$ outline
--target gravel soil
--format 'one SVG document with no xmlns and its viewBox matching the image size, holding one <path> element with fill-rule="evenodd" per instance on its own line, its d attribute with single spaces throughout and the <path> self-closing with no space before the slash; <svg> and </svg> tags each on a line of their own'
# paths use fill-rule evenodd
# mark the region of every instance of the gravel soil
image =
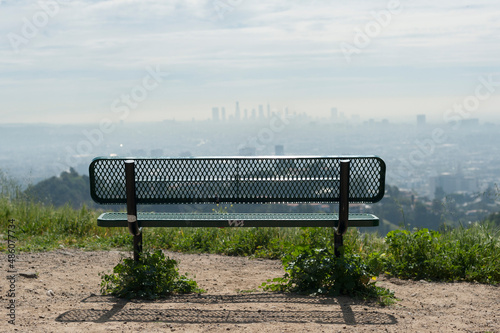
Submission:
<svg viewBox="0 0 500 333">
<path fill-rule="evenodd" d="M 345 297 L 315 297 L 261 292 L 259 286 L 269 278 L 280 277 L 284 273 L 280 261 L 205 254 L 165 253 L 178 261 L 180 274 L 188 273 L 206 293 L 199 295 L 176 296 L 158 301 L 128 301 L 100 295 L 100 273 L 109 273 L 122 257 L 131 253 L 118 251 L 96 252 L 63 249 L 53 252 L 19 254 L 11 267 L 5 253 L 0 266 L 0 301 L 2 305 L 0 320 L 0 332 L 223 332 L 477 332 L 500 332 L 500 287 L 470 283 L 431 283 L 423 281 L 407 281 L 391 278 L 379 277 L 378 285 L 393 290 L 399 301 L 394 305 L 385 307 Z"/>
</svg>

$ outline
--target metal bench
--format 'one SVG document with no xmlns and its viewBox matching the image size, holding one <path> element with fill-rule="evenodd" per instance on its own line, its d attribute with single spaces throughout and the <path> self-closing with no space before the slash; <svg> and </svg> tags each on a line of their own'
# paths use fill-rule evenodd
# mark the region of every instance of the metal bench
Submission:
<svg viewBox="0 0 500 333">
<path fill-rule="evenodd" d="M 89 168 L 91 196 L 98 204 L 126 204 L 127 212 L 110 212 L 101 214 L 98 218 L 98 225 L 104 227 L 127 227 L 134 238 L 134 259 L 138 260 L 142 247 L 142 228 L 147 227 L 335 227 L 335 247 L 337 255 L 343 243 L 343 235 L 349 227 L 378 227 L 379 219 L 371 214 L 349 214 L 349 203 L 375 203 L 383 198 L 385 183 L 385 162 L 376 156 L 320 157 L 216 157 L 194 158 L 140 158 L 98 157 L 92 161 Z M 325 212 L 313 213 L 204 213 L 199 212 L 183 213 L 137 212 L 137 205 L 164 204 L 197 204 L 202 203 L 268 204 L 273 203 L 339 203 L 338 213 Z"/>
</svg>

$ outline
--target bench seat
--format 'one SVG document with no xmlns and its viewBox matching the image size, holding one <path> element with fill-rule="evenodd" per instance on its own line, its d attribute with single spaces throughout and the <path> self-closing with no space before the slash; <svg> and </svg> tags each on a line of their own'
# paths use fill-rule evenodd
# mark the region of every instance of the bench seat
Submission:
<svg viewBox="0 0 500 333">
<path fill-rule="evenodd" d="M 339 215 L 336 213 L 219 213 L 159 213 L 137 212 L 137 219 L 142 227 L 338 227 Z M 98 218 L 98 226 L 105 227 L 128 227 L 127 213 L 123 212 L 110 212 L 101 214 Z M 348 219 L 350 227 L 374 227 L 379 225 L 379 218 L 371 214 L 350 213 Z"/>
</svg>

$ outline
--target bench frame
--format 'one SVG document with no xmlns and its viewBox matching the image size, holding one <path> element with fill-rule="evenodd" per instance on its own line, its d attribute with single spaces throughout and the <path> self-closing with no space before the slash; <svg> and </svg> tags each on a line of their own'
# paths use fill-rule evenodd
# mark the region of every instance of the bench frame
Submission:
<svg viewBox="0 0 500 333">
<path fill-rule="evenodd" d="M 206 227 L 283 227 L 314 226 L 335 227 L 334 242 L 336 256 L 340 256 L 340 249 L 343 245 L 343 237 L 352 221 L 352 226 L 360 227 L 377 226 L 379 222 L 376 216 L 369 214 L 353 214 L 349 215 L 349 202 L 353 200 L 349 197 L 350 171 L 351 159 L 376 159 L 380 166 L 380 170 L 377 174 L 379 183 L 377 196 L 369 201 L 371 203 L 379 201 L 383 196 L 385 189 L 385 162 L 376 156 L 358 156 L 356 157 L 322 157 L 339 159 L 340 171 L 339 199 L 325 202 L 338 202 L 339 207 L 338 220 L 313 220 L 301 219 L 300 214 L 292 214 L 299 216 L 295 218 L 275 218 L 274 214 L 245 213 L 225 214 L 218 216 L 214 213 L 188 214 L 184 217 L 179 213 L 156 214 L 152 213 L 138 213 L 137 208 L 138 203 L 136 184 L 136 160 L 161 160 L 161 158 L 105 158 L 99 157 L 94 159 L 89 168 L 91 191 L 92 198 L 99 203 L 110 203 L 96 195 L 96 178 L 98 178 L 94 169 L 96 163 L 101 160 L 123 160 L 124 168 L 126 201 L 118 200 L 118 202 L 126 203 L 126 223 L 123 213 L 103 213 L 98 219 L 98 226 L 113 227 L 128 226 L 129 233 L 133 236 L 133 244 L 134 260 L 138 261 L 142 252 L 142 228 L 146 226 L 151 227 L 175 226 Z M 219 203 L 219 198 L 198 198 L 192 203 Z M 248 202 L 253 203 L 255 199 L 239 199 L 221 201 L 224 202 Z M 251 157 L 254 159 L 279 160 L 279 157 Z M 326 200 L 310 200 L 305 198 L 299 202 L 322 202 Z M 230 158 L 225 157 L 220 159 L 228 160 L 235 159 L 245 159 L 240 157 Z M 284 198 L 281 202 L 297 202 Z M 264 203 L 269 201 L 262 199 L 255 202 Z M 316 158 L 314 157 L 296 157 L 301 159 Z M 184 160 L 196 160 L 191 157 Z M 169 204 L 168 200 L 160 203 Z M 284 157 L 290 159 L 294 157 Z"/>
</svg>

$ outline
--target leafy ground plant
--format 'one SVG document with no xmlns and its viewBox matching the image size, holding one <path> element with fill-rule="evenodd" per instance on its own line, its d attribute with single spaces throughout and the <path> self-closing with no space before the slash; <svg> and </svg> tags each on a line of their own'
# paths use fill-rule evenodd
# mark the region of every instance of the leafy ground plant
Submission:
<svg viewBox="0 0 500 333">
<path fill-rule="evenodd" d="M 281 278 L 276 278 L 263 283 L 261 287 L 265 290 L 304 293 L 315 295 L 327 295 L 332 296 L 347 295 L 368 300 L 375 300 L 384 305 L 392 304 L 396 300 L 393 292 L 387 289 L 376 286 L 376 278 L 368 265 L 364 263 L 359 255 L 347 253 L 340 257 L 335 257 L 333 250 L 328 248 L 317 249 L 299 245 L 292 254 L 285 256 L 282 260 L 285 270 L 285 275 Z"/>
<path fill-rule="evenodd" d="M 423 279 L 439 281 L 473 281 L 483 283 L 496 284 L 500 283 L 500 230 L 492 225 L 475 223 L 467 228 L 461 227 L 440 233 L 436 231 L 425 229 L 416 230 L 412 232 L 405 230 L 392 231 L 385 237 L 388 245 L 387 255 L 384 260 L 385 269 L 387 274 L 407 279 Z"/>
<path fill-rule="evenodd" d="M 124 258 L 118 265 L 114 267 L 112 274 L 101 274 L 101 293 L 104 295 L 110 294 L 122 298 L 133 299 L 137 298 L 144 299 L 156 299 L 168 296 L 174 293 L 200 293 L 205 291 L 198 287 L 196 282 L 185 275 L 179 275 L 176 261 L 175 260 L 165 256 L 161 250 L 157 250 L 152 253 L 144 252 L 137 262 L 130 258 Z"/>
</svg>

